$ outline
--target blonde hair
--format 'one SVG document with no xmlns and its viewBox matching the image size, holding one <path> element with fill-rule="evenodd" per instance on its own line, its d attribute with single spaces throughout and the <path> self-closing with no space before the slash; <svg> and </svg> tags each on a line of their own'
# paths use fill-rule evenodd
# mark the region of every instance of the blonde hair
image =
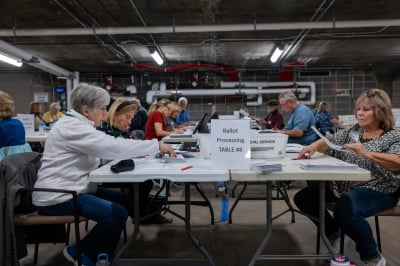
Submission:
<svg viewBox="0 0 400 266">
<path fill-rule="evenodd" d="M 148 115 L 150 115 L 150 114 L 158 109 L 163 106 L 167 106 L 170 102 L 170 100 L 164 98 L 162 99 L 161 99 L 157 102 L 150 105 L 148 112 Z"/>
<path fill-rule="evenodd" d="M 392 112 L 392 106 L 391 99 L 385 91 L 378 89 L 371 89 L 363 92 L 362 93 L 357 100 L 355 106 L 355 116 L 357 113 L 357 109 L 362 102 L 367 101 L 373 106 L 375 117 L 379 122 L 379 128 L 385 131 L 390 129 L 394 127 L 395 121 L 394 116 Z"/>
<path fill-rule="evenodd" d="M 180 113 L 181 112 L 183 108 L 176 102 L 170 102 L 168 105 L 171 115 L 174 112 L 176 112 Z"/>
<path fill-rule="evenodd" d="M 11 96 L 7 93 L 3 91 L 0 90 L 0 120 L 4 119 L 5 118 L 12 117 L 13 114 L 15 110 L 15 105 L 14 101 Z"/>
<path fill-rule="evenodd" d="M 32 102 L 30 103 L 29 112 L 30 114 L 34 113 L 38 113 L 42 112 L 42 104 L 38 102 Z"/>
<path fill-rule="evenodd" d="M 116 99 L 110 107 L 105 122 L 111 126 L 114 126 L 114 124 L 116 116 L 127 113 L 128 112 L 134 111 L 134 113 L 136 113 L 138 106 L 137 104 L 130 101 L 125 98 L 121 97 L 117 99 Z"/>
</svg>

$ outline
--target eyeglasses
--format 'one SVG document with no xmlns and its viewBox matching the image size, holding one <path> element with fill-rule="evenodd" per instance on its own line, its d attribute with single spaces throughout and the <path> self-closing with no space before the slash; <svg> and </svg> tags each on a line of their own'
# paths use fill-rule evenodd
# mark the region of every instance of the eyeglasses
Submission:
<svg viewBox="0 0 400 266">
<path fill-rule="evenodd" d="M 282 106 L 286 106 L 288 103 L 292 101 L 293 100 L 288 99 L 290 100 L 286 100 L 285 103 L 281 103 Z"/>
<path fill-rule="evenodd" d="M 378 89 L 372 89 L 365 91 L 366 96 L 369 97 L 374 97 L 372 96 L 377 95 L 380 99 L 384 101 L 384 99 L 382 95 L 380 94 L 380 90 Z"/>
</svg>

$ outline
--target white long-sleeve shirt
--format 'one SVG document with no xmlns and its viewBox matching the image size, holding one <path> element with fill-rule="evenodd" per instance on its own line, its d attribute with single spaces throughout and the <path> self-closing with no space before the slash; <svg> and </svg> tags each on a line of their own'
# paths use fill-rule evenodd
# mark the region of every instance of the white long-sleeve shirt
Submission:
<svg viewBox="0 0 400 266">
<path fill-rule="evenodd" d="M 46 140 L 42 161 L 42 165 L 38 173 L 38 177 L 34 187 L 39 188 L 55 188 L 73 190 L 79 194 L 96 192 L 97 184 L 89 182 L 88 176 L 89 172 L 99 167 L 100 159 L 114 159 L 118 160 L 147 155 L 155 155 L 159 150 L 159 145 L 157 140 L 145 140 L 147 141 L 118 138 L 113 137 L 95 129 L 94 123 L 82 115 L 74 111 L 70 111 L 68 115 L 59 120 L 53 127 Z M 61 203 L 71 198 L 70 194 L 51 193 L 43 192 L 33 192 L 33 204 L 37 206 L 47 206 Z"/>
</svg>

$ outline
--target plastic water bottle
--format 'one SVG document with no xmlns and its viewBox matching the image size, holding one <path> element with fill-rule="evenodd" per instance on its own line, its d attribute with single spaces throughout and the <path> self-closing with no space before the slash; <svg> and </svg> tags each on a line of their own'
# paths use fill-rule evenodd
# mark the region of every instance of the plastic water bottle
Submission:
<svg viewBox="0 0 400 266">
<path fill-rule="evenodd" d="M 100 253 L 98 256 L 97 263 L 96 261 L 96 266 L 109 266 L 110 264 L 108 256 L 106 253 Z"/>
<path fill-rule="evenodd" d="M 228 221 L 229 217 L 228 218 L 229 208 L 229 199 L 224 197 L 223 197 L 221 201 L 221 211 L 220 220 L 223 221 Z"/>
<path fill-rule="evenodd" d="M 39 123 L 39 134 L 41 135 L 45 135 L 45 130 L 46 124 L 44 122 L 40 122 L 42 123 Z"/>
</svg>

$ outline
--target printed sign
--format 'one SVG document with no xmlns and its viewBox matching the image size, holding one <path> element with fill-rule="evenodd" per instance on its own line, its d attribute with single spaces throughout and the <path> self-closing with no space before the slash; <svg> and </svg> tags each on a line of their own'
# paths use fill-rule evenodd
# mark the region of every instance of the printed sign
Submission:
<svg viewBox="0 0 400 266">
<path fill-rule="evenodd" d="M 34 133 L 35 129 L 34 120 L 34 115 L 32 114 L 17 114 L 17 119 L 19 119 L 23 124 L 25 129 L 25 133 L 28 134 Z"/>
<path fill-rule="evenodd" d="M 393 108 L 392 110 L 395 120 L 395 127 L 400 127 L 400 108 Z"/>
<path fill-rule="evenodd" d="M 212 167 L 215 169 L 250 169 L 250 120 L 223 120 L 220 119 L 216 120 L 211 120 L 211 157 Z"/>
<path fill-rule="evenodd" d="M 47 103 L 48 101 L 48 93 L 44 92 L 34 92 L 34 101 L 36 102 L 43 103 Z"/>
</svg>

